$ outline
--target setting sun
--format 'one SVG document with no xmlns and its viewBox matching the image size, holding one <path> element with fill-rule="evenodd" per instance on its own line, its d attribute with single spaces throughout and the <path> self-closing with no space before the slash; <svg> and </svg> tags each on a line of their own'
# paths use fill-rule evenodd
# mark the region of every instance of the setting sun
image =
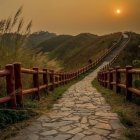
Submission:
<svg viewBox="0 0 140 140">
<path fill-rule="evenodd" d="M 120 14 L 121 12 L 120 8 L 119 10 L 118 8 L 116 11 L 117 14 Z"/>
</svg>

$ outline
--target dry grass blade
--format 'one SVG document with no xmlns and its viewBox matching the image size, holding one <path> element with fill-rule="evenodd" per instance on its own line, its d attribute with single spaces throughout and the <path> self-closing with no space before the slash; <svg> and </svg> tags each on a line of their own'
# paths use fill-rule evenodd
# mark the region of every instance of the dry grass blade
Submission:
<svg viewBox="0 0 140 140">
<path fill-rule="evenodd" d="M 12 23 L 12 27 L 14 27 L 18 20 L 18 19 L 22 12 L 23 6 L 21 6 L 17 11 L 15 15 Z"/>
<path fill-rule="evenodd" d="M 18 25 L 17 32 L 17 33 L 21 33 L 20 32 L 23 26 L 24 21 L 23 18 L 21 18 Z"/>
<path fill-rule="evenodd" d="M 6 21 L 5 26 L 4 33 L 6 33 L 10 31 L 11 31 L 11 24 L 12 18 L 10 16 Z"/>
<path fill-rule="evenodd" d="M 0 33 L 2 34 L 4 30 L 4 25 L 5 27 L 6 20 L 1 20 L 0 23 Z"/>
<path fill-rule="evenodd" d="M 32 21 L 30 21 L 26 28 L 26 34 L 25 32 L 26 35 L 30 34 L 31 29 L 32 25 Z"/>
</svg>

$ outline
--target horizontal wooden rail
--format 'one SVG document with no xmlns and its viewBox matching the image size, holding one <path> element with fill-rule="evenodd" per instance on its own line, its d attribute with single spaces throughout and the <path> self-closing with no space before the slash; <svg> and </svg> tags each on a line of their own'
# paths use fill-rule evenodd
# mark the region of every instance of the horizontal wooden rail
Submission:
<svg viewBox="0 0 140 140">
<path fill-rule="evenodd" d="M 0 77 L 3 77 L 9 74 L 10 74 L 10 72 L 6 70 L 1 70 L 0 73 Z"/>
</svg>

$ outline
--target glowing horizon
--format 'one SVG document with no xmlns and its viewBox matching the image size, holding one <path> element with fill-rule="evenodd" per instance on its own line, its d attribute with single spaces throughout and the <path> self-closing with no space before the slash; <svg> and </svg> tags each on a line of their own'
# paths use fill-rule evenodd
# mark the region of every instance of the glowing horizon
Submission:
<svg viewBox="0 0 140 140">
<path fill-rule="evenodd" d="M 38 31 L 42 30 L 52 32 L 59 34 L 74 34 L 72 35 L 78 34 L 83 32 L 87 32 L 95 34 L 105 34 L 113 32 L 124 31 L 132 31 L 140 33 L 140 26 L 139 28 L 140 22 L 139 18 L 140 10 L 139 6 L 140 4 L 140 0 L 118 0 L 114 2 L 114 0 L 100 0 L 96 1 L 92 0 L 56 0 L 42 0 L 11 0 L 0 0 L 0 18 L 6 18 L 10 15 L 14 14 L 17 9 L 22 5 L 23 5 L 23 15 L 25 19 L 25 23 L 26 22 L 30 20 L 33 20 L 33 24 L 32 31 Z"/>
</svg>

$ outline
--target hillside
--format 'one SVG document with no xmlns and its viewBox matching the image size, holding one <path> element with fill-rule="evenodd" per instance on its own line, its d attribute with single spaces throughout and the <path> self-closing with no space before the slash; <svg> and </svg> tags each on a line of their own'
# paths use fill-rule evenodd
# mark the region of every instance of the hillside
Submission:
<svg viewBox="0 0 140 140">
<path fill-rule="evenodd" d="M 36 32 L 31 34 L 28 38 L 26 44 L 27 47 L 35 47 L 46 40 L 48 40 L 56 36 L 56 34 L 54 33 L 50 33 L 46 31 L 39 31 L 41 32 Z"/>
<path fill-rule="evenodd" d="M 42 51 L 50 52 L 51 51 L 55 49 L 60 45 L 70 39 L 74 37 L 70 35 L 59 35 L 50 39 L 46 40 L 38 45 L 37 48 L 39 47 L 41 50 Z"/>
<path fill-rule="evenodd" d="M 119 57 L 114 64 L 114 66 L 119 65 L 117 66 L 121 66 L 123 67 L 127 65 L 131 65 L 133 66 L 140 67 L 140 34 L 132 33 L 131 34 L 131 39 L 127 47 L 123 50 L 119 56 Z"/>
<path fill-rule="evenodd" d="M 54 59 L 60 62 L 62 66 L 63 66 L 65 70 L 75 69 L 84 65 L 87 64 L 88 60 L 90 59 L 94 60 L 104 53 L 104 51 L 111 47 L 114 42 L 115 41 L 120 37 L 120 33 L 116 33 L 103 36 L 98 36 L 86 33 L 84 33 L 73 37 L 66 41 L 63 41 L 61 44 L 60 41 L 58 46 L 53 48 L 56 48 L 52 50 L 49 54 L 50 59 Z"/>
</svg>

